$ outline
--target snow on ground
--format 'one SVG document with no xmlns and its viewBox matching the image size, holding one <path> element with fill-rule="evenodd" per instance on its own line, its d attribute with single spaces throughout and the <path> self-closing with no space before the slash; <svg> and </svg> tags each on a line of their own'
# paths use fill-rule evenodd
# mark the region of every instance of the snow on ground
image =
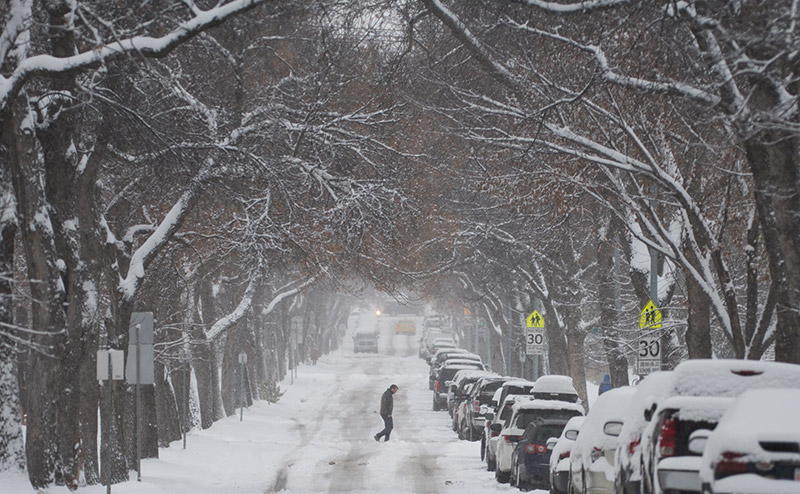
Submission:
<svg viewBox="0 0 800 494">
<path fill-rule="evenodd" d="M 394 335 L 394 318 L 382 317 L 380 323 L 379 354 L 353 354 L 352 335 L 357 328 L 349 328 L 343 349 L 321 358 L 316 366 L 302 365 L 292 385 L 288 376 L 280 388 L 286 392 L 277 404 L 259 402 L 244 410 L 244 419 L 240 422 L 238 413 L 216 423 L 208 430 L 193 430 L 188 434 L 186 450 L 179 440 L 160 450 L 160 459 L 142 460 L 142 482 L 136 482 L 136 471 L 131 472 L 131 481 L 112 486 L 112 492 L 123 494 L 215 494 L 284 492 L 288 494 L 315 493 L 453 493 L 520 492 L 507 485 L 498 484 L 480 459 L 479 442 L 459 441 L 451 429 L 447 412 L 433 412 L 427 383 L 428 369 L 424 361 L 418 358 L 418 336 Z M 380 394 L 392 383 L 398 384 L 394 414 L 395 428 L 389 443 L 376 443 L 372 437 L 383 425 L 378 413 Z M 0 484 L 4 494 L 30 494 L 34 492 L 23 474 L 0 473 Z M 106 492 L 103 485 L 80 488 L 80 494 L 100 494 Z M 375 315 L 362 314 L 358 323 L 362 326 L 376 324 Z M 67 488 L 51 487 L 48 494 L 67 494 Z"/>
</svg>

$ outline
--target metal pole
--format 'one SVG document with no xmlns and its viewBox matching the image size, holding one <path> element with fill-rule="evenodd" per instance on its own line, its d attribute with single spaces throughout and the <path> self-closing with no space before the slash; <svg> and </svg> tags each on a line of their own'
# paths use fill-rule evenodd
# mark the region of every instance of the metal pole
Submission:
<svg viewBox="0 0 800 494">
<path fill-rule="evenodd" d="M 112 380 L 112 361 L 110 347 L 107 345 L 106 347 L 108 351 L 108 367 L 106 384 L 107 388 L 107 392 L 108 406 L 106 414 L 106 420 L 107 424 L 105 426 L 106 432 L 105 459 L 103 469 L 105 471 L 106 491 L 107 494 L 111 494 L 111 435 L 112 427 L 111 427 L 113 403 Z"/>
<path fill-rule="evenodd" d="M 136 421 L 135 425 L 136 431 L 137 461 L 137 481 L 141 483 L 141 402 L 140 398 L 141 374 L 141 352 L 140 331 L 141 325 L 137 324 L 135 328 L 136 340 L 136 388 L 135 392 L 136 396 L 135 415 Z"/>
<path fill-rule="evenodd" d="M 187 419 L 186 421 L 187 405 L 187 396 L 188 392 L 187 385 L 187 371 L 188 361 L 184 353 L 184 359 L 182 373 L 182 410 L 181 423 L 183 439 L 183 449 L 186 449 L 186 427 Z"/>
<path fill-rule="evenodd" d="M 240 371 L 240 422 L 243 421 L 244 397 L 244 378 L 245 366 L 240 355 L 240 364 L 241 362 Z"/>
</svg>

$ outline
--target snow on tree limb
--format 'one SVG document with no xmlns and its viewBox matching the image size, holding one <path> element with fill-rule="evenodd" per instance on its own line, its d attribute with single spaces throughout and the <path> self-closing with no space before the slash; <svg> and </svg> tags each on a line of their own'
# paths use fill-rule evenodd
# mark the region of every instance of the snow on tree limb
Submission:
<svg viewBox="0 0 800 494">
<path fill-rule="evenodd" d="M 224 22 L 228 18 L 251 9 L 265 2 L 267 0 L 235 0 L 229 3 L 204 11 L 194 8 L 195 16 L 191 19 L 182 23 L 172 31 L 162 37 L 136 36 L 100 46 L 73 56 L 60 58 L 50 55 L 36 55 L 22 60 L 8 77 L 0 77 L 0 111 L 5 110 L 9 102 L 31 78 L 39 76 L 48 76 L 90 67 L 98 63 L 117 59 L 130 54 L 137 54 L 150 58 L 159 58 L 165 56 L 178 46 L 197 35 Z M 8 26 L 0 43 L 6 43 L 5 36 L 12 37 L 14 31 L 8 31 Z M 6 47 L 0 44 L 1 48 L 8 54 Z"/>
</svg>

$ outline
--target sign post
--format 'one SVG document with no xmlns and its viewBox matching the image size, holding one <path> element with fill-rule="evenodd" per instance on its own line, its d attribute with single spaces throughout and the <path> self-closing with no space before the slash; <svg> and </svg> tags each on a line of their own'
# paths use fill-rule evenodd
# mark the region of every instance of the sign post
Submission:
<svg viewBox="0 0 800 494">
<path fill-rule="evenodd" d="M 526 318 L 526 355 L 533 355 L 533 376 L 535 381 L 538 377 L 539 363 L 539 357 L 544 355 L 545 351 L 545 320 L 536 309 Z"/>
<path fill-rule="evenodd" d="M 121 350 L 105 349 L 97 351 L 97 378 L 100 383 L 103 383 L 106 388 L 108 402 L 106 416 L 103 420 L 102 426 L 105 432 L 101 437 L 103 438 L 103 462 L 101 470 L 105 481 L 107 494 L 111 494 L 111 433 L 113 429 L 111 425 L 113 418 L 113 380 L 122 380 L 124 377 L 124 352 Z"/>
<path fill-rule="evenodd" d="M 638 374 L 645 375 L 661 369 L 661 344 L 660 331 L 649 331 L 652 330 L 660 330 L 662 327 L 662 313 L 651 299 L 641 311 L 639 315 L 639 326 L 641 333 L 638 342 Z"/>
<path fill-rule="evenodd" d="M 154 384 L 154 338 L 153 334 L 154 320 L 152 312 L 132 312 L 129 330 L 128 358 L 126 367 L 127 383 L 135 385 L 135 424 L 137 467 L 137 481 L 141 482 L 141 412 L 140 397 L 141 393 L 140 386 L 144 384 L 150 385 Z"/>
</svg>

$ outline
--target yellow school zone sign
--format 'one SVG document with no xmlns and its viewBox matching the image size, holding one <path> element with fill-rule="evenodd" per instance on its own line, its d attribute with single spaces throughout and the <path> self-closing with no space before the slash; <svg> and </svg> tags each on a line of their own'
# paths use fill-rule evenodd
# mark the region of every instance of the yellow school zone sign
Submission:
<svg viewBox="0 0 800 494">
<path fill-rule="evenodd" d="M 529 328 L 544 328 L 544 320 L 538 311 L 534 310 L 526 319 L 526 326 Z"/>
<path fill-rule="evenodd" d="M 661 329 L 662 313 L 651 299 L 645 306 L 640 313 L 639 320 L 639 325 L 640 329 Z"/>
</svg>

